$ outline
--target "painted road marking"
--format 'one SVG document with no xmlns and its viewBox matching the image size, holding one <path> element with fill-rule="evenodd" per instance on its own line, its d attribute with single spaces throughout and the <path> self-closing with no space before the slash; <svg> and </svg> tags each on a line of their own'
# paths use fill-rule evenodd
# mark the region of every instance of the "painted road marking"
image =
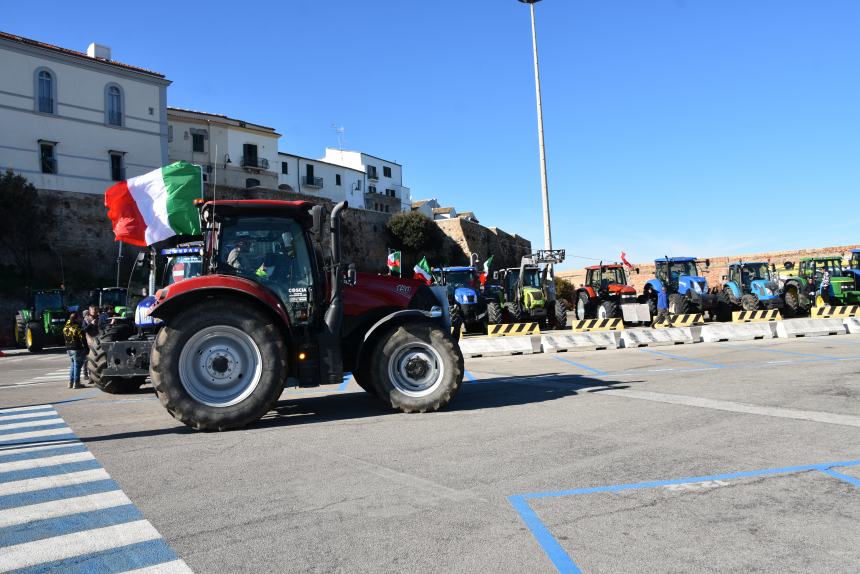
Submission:
<svg viewBox="0 0 860 574">
<path fill-rule="evenodd" d="M 764 406 L 720 400 L 672 394 L 633 390 L 607 389 L 599 394 L 624 397 L 629 398 L 724 411 L 784 418 L 855 427 L 860 427 L 860 417 L 816 411 L 810 411 Z"/>
<path fill-rule="evenodd" d="M 832 468 L 860 466 L 860 459 L 840 462 L 831 462 L 819 464 L 736 472 L 727 474 L 680 478 L 671 480 L 653 481 L 596 487 L 590 487 L 552 492 L 538 492 L 508 496 L 509 501 L 542 549 L 560 574 L 581 574 L 581 570 L 553 535 L 530 505 L 529 500 L 599 493 L 606 493 L 680 485 L 711 483 L 727 483 L 720 486 L 726 486 L 729 480 L 743 478 L 792 474 L 813 471 L 820 472 L 856 486 L 860 486 L 860 480 L 837 472 Z"/>
<path fill-rule="evenodd" d="M 583 364 L 575 362 L 565 358 L 560 357 L 557 355 L 553 355 L 553 358 L 559 361 L 575 366 L 579 368 L 590 372 L 598 376 L 604 376 L 609 374 L 598 369 L 593 368 Z"/>
<path fill-rule="evenodd" d="M 663 488 L 671 491 L 686 491 L 690 490 L 694 491 L 701 490 L 705 490 L 727 486 L 731 483 L 723 480 L 715 480 L 711 481 L 706 481 L 664 485 Z"/>
<path fill-rule="evenodd" d="M 185 574 L 192 571 L 177 556 L 93 456 L 50 405 L 43 405 L 0 410 L 0 572 L 24 569 L 29 572 L 62 572 L 66 574 L 85 574 L 93 572 L 123 572 Z M 60 444 L 52 432 L 72 438 Z"/>
<path fill-rule="evenodd" d="M 681 361 L 702 364 L 715 368 L 723 368 L 724 365 L 710 361 L 673 354 L 649 349 L 639 348 L 638 351 L 641 352 L 664 357 Z"/>
</svg>

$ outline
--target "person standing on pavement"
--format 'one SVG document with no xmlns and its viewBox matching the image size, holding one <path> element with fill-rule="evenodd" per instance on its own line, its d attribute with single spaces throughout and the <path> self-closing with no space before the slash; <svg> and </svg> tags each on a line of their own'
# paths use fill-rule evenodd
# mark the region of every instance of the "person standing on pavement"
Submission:
<svg viewBox="0 0 860 574">
<path fill-rule="evenodd" d="M 661 288 L 657 298 L 657 316 L 654 325 L 655 325 L 664 321 L 668 321 L 669 317 L 668 291 L 665 283 Z"/>
<path fill-rule="evenodd" d="M 71 362 L 70 367 L 70 373 L 69 388 L 84 388 L 80 381 L 81 369 L 86 358 L 86 345 L 83 331 L 81 328 L 81 319 L 78 312 L 72 312 L 64 327 L 63 332 L 66 349 Z"/>
<path fill-rule="evenodd" d="M 827 266 L 825 265 L 822 270 L 822 274 L 820 288 L 820 294 L 824 305 L 830 305 L 830 298 L 831 276 L 830 272 Z"/>
</svg>

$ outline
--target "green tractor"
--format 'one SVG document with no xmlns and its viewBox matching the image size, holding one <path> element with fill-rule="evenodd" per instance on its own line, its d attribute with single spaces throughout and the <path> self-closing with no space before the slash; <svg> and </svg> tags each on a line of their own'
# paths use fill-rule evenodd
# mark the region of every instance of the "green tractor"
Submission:
<svg viewBox="0 0 860 574">
<path fill-rule="evenodd" d="M 487 287 L 485 291 L 488 299 L 498 298 L 499 305 L 504 311 L 504 321 L 513 323 L 524 322 L 539 322 L 543 325 L 561 329 L 567 327 L 567 309 L 564 301 L 556 297 L 552 265 L 562 263 L 565 257 L 565 250 L 546 250 L 537 252 L 522 258 L 520 268 L 509 268 L 494 272 L 493 277 L 499 284 L 500 288 Z M 496 306 L 488 302 L 488 311 L 492 324 Z M 491 304 L 494 310 L 490 309 Z"/>
<path fill-rule="evenodd" d="M 106 306 L 110 307 L 116 316 L 123 318 L 130 318 L 133 314 L 133 310 L 128 304 L 128 289 L 121 287 L 105 287 L 91 290 L 89 293 L 89 305 L 95 305 L 100 309 Z"/>
<path fill-rule="evenodd" d="M 821 304 L 820 291 L 821 280 L 825 269 L 829 270 L 831 287 L 830 302 L 834 305 L 843 305 L 860 304 L 860 290 L 851 271 L 843 268 L 842 256 L 831 256 L 802 258 L 796 270 L 786 267 L 791 275 L 780 279 L 784 291 L 785 307 L 791 314 L 802 314 L 807 312 L 811 306 Z"/>
<path fill-rule="evenodd" d="M 18 311 L 15 318 L 14 337 L 17 346 L 26 348 L 30 353 L 39 353 L 46 347 L 63 345 L 64 341 L 62 332 L 69 315 L 64 303 L 64 291 L 60 289 L 38 290 L 30 293 L 27 307 Z"/>
</svg>

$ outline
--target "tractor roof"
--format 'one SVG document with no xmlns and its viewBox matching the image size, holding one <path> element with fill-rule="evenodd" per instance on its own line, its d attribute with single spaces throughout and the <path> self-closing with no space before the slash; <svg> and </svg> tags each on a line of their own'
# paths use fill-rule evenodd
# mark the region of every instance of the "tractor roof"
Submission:
<svg viewBox="0 0 860 574">
<path fill-rule="evenodd" d="M 852 252 L 850 253 L 860 253 L 860 249 L 854 249 L 850 251 Z"/>
<path fill-rule="evenodd" d="M 669 257 L 668 260 L 670 262 L 695 262 L 698 260 L 694 257 Z M 663 258 L 655 259 L 655 263 L 659 263 L 668 261 L 666 257 Z"/>
<path fill-rule="evenodd" d="M 620 264 L 617 263 L 613 264 L 606 264 L 602 266 L 603 269 L 617 269 L 622 268 L 624 267 Z M 584 269 L 588 270 L 597 270 L 602 269 L 600 265 L 595 265 L 593 266 L 589 266 Z"/>
<path fill-rule="evenodd" d="M 214 208 L 217 214 L 224 215 L 247 214 L 264 215 L 287 214 L 294 216 L 304 214 L 304 217 L 310 218 L 309 209 L 316 204 L 306 201 L 290 201 L 272 200 L 252 199 L 250 200 L 223 200 L 207 201 L 204 205 L 204 209 L 210 209 Z"/>
<path fill-rule="evenodd" d="M 839 255 L 824 255 L 826 256 L 805 257 L 800 259 L 800 261 L 813 261 L 834 260 L 842 260 L 842 257 Z"/>
<path fill-rule="evenodd" d="M 746 261 L 742 261 L 744 262 L 733 262 L 728 265 L 731 266 L 749 266 L 768 265 L 768 263 L 766 262 Z"/>
<path fill-rule="evenodd" d="M 472 271 L 476 271 L 475 267 L 461 266 L 454 266 L 452 267 L 444 267 L 442 270 L 445 272 L 455 272 Z"/>
</svg>

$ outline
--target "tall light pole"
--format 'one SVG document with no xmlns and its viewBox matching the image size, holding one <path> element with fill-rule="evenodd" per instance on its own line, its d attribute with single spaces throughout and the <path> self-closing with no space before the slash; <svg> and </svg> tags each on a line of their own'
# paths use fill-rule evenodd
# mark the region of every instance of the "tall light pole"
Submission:
<svg viewBox="0 0 860 574">
<path fill-rule="evenodd" d="M 541 91 L 535 21 L 535 4 L 542 0 L 518 0 L 519 2 L 528 4 L 530 5 L 534 63 L 536 98 L 538 125 L 539 146 L 541 169 L 541 180 L 543 211 L 545 250 L 552 250 L 551 226 L 550 218 L 546 163 L 542 111 Z"/>
</svg>

